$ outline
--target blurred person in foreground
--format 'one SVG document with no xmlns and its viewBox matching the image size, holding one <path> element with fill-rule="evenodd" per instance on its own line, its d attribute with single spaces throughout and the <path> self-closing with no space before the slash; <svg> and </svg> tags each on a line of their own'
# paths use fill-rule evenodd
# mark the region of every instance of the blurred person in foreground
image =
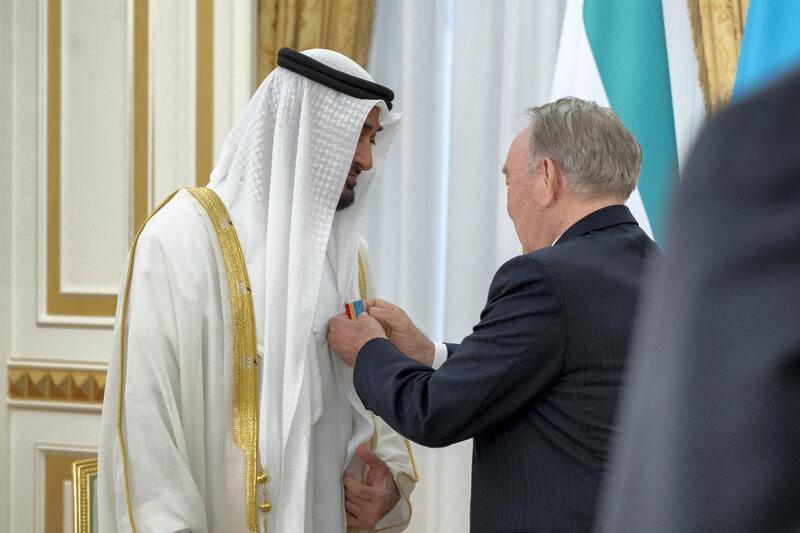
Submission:
<svg viewBox="0 0 800 533">
<path fill-rule="evenodd" d="M 654 268 L 634 340 L 630 373 L 621 405 L 619 440 L 613 448 L 609 478 L 603 489 L 600 532 L 619 533 L 651 531 L 688 532 L 800 532 L 800 275 L 800 70 L 793 75 L 715 116 L 698 139 L 688 159 L 672 214 L 665 252 Z"/>
</svg>

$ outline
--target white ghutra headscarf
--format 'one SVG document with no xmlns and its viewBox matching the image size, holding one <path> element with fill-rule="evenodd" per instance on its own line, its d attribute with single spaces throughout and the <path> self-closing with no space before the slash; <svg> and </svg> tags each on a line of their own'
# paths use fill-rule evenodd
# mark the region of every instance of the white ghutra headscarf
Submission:
<svg viewBox="0 0 800 533">
<path fill-rule="evenodd" d="M 255 93 L 224 143 L 222 154 L 211 175 L 210 187 L 218 193 L 229 211 L 241 243 L 249 275 L 256 316 L 257 339 L 264 356 L 259 412 L 259 458 L 270 476 L 270 501 L 274 502 L 271 521 L 279 531 L 304 531 L 306 493 L 309 471 L 311 429 L 321 410 L 315 357 L 310 353 L 312 322 L 315 312 L 328 242 L 336 243 L 335 266 L 340 294 L 345 294 L 357 271 L 357 246 L 363 231 L 369 190 L 385 159 L 400 114 L 390 113 L 384 100 L 355 98 L 284 68 L 278 67 L 267 77 Z M 335 210 L 352 163 L 359 136 L 368 113 L 376 106 L 380 109 L 381 131 L 373 148 L 373 167 L 359 176 L 354 204 L 339 213 Z M 368 73 L 348 58 L 330 50 L 314 49 L 302 53 L 329 67 L 364 80 L 373 81 Z"/>
</svg>

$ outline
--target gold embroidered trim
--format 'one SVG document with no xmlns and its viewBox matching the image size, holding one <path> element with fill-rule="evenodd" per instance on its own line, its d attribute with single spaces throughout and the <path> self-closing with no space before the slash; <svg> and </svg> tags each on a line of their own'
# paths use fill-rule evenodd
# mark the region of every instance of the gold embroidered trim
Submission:
<svg viewBox="0 0 800 533">
<path fill-rule="evenodd" d="M 366 279 L 365 268 L 363 262 L 362 257 L 360 253 L 357 254 L 358 272 L 358 282 L 360 297 L 362 300 L 366 300 L 370 295 L 368 295 Z"/>
<path fill-rule="evenodd" d="M 247 524 L 251 531 L 258 531 L 256 492 L 259 477 L 258 466 L 258 379 L 255 320 L 250 284 L 243 255 L 236 231 L 224 204 L 210 188 L 190 188 L 190 192 L 207 212 L 217 235 L 226 269 L 232 313 L 233 340 L 233 435 L 235 443 L 246 455 L 246 478 L 245 495 Z"/>
<path fill-rule="evenodd" d="M 137 531 L 135 526 L 129 489 L 129 481 L 126 451 L 122 428 L 122 418 L 124 394 L 125 359 L 125 326 L 127 301 L 131 280 L 135 252 L 139 237 L 147 223 L 163 206 L 173 198 L 177 191 L 175 191 L 166 198 L 150 215 L 136 233 L 129 253 L 127 270 L 125 282 L 121 297 L 121 313 L 119 325 L 120 349 L 119 353 L 120 367 L 118 402 L 117 411 L 117 431 L 120 448 L 123 470 L 125 499 L 128 512 L 129 522 L 133 533 Z"/>
</svg>

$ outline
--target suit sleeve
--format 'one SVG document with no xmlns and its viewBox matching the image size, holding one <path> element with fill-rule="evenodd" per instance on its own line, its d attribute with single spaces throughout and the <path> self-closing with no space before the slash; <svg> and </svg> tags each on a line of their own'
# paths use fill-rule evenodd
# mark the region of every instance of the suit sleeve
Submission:
<svg viewBox="0 0 800 533">
<path fill-rule="evenodd" d="M 459 345 L 458 343 L 444 343 L 447 349 L 447 352 L 448 358 L 456 351 Z"/>
<path fill-rule="evenodd" d="M 411 359 L 385 339 L 374 339 L 363 346 L 358 355 L 354 373 L 355 388 L 365 405 L 400 433 L 414 441 L 427 446 L 446 446 L 472 437 L 501 423 L 534 398 L 560 375 L 563 367 L 565 339 L 565 321 L 559 288 L 542 264 L 528 256 L 519 256 L 503 265 L 492 282 L 487 303 L 473 332 L 461 342 L 442 366 L 436 371 Z"/>
</svg>

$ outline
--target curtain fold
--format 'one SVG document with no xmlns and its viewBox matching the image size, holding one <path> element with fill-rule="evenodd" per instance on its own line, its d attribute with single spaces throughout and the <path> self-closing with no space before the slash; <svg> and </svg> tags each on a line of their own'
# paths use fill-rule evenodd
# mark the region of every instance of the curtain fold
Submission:
<svg viewBox="0 0 800 533">
<path fill-rule="evenodd" d="M 698 76 L 702 88 L 706 109 L 709 115 L 729 103 L 735 79 L 739 52 L 749 0 L 688 0 L 688 4 L 693 37 L 698 64 Z"/>
<path fill-rule="evenodd" d="M 283 47 L 289 47 L 299 51 L 312 48 L 328 48 L 342 53 L 353 59 L 362 66 L 366 67 L 371 39 L 374 4 L 374 0 L 258 0 L 258 83 L 276 67 L 277 51 Z"/>
<path fill-rule="evenodd" d="M 369 67 L 374 78 L 396 92 L 395 109 L 403 114 L 401 126 L 379 181 L 371 189 L 367 235 L 376 283 L 376 295 L 399 304 L 432 339 L 457 342 L 470 333 L 483 308 L 491 279 L 499 265 L 522 251 L 506 210 L 506 187 L 501 171 L 511 139 L 528 123 L 527 108 L 549 101 L 565 4 L 564 0 L 488 2 L 484 0 L 386 0 L 377 2 Z M 415 510 L 407 533 L 461 533 L 469 530 L 471 440 L 441 449 L 413 447 L 421 480 L 411 499 Z"/>
</svg>

